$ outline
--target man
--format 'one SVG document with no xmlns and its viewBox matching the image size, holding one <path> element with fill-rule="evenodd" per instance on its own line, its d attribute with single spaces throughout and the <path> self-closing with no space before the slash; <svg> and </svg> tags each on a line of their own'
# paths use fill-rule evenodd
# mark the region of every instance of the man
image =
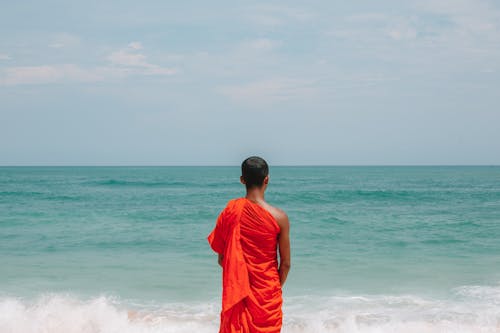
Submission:
<svg viewBox="0 0 500 333">
<path fill-rule="evenodd" d="M 246 197 L 231 200 L 220 214 L 214 229 L 208 238 L 211 247 L 219 256 L 218 260 L 223 269 L 223 286 L 221 320 L 219 333 L 279 333 L 282 325 L 282 287 L 286 280 L 290 267 L 289 221 L 287 216 L 283 211 L 268 204 L 263 197 L 269 181 L 268 166 L 265 160 L 254 156 L 246 159 L 241 165 L 242 173 L 240 180 L 246 187 Z M 279 266 L 277 257 L 279 249 Z"/>
</svg>

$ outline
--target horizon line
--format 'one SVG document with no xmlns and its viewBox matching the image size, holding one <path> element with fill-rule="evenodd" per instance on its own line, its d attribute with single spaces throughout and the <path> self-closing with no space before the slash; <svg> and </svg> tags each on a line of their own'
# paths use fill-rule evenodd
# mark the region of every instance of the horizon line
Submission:
<svg viewBox="0 0 500 333">
<path fill-rule="evenodd" d="M 240 167 L 240 164 L 136 164 L 68 164 L 14 164 L 10 165 L 0 165 L 0 168 L 17 167 L 146 167 L 220 167 Z M 489 167 L 498 167 L 500 164 L 274 164 L 270 167 L 446 167 L 470 167 L 474 166 Z"/>
</svg>

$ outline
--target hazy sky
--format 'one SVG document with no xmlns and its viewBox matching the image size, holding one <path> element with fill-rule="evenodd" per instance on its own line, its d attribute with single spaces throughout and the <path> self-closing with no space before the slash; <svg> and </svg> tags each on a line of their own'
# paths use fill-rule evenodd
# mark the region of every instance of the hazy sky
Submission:
<svg viewBox="0 0 500 333">
<path fill-rule="evenodd" d="M 354 1 L 163 1 L 3 1 L 0 11 L 0 165 L 235 165 L 248 155 L 260 154 L 273 164 L 500 164 L 500 2 L 476 0 Z"/>
</svg>

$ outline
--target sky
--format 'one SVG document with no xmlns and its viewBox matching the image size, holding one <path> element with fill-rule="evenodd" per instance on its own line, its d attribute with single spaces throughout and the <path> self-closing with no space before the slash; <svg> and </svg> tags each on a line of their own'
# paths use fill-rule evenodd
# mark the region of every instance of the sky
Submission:
<svg viewBox="0 0 500 333">
<path fill-rule="evenodd" d="M 337 0 L 311 1 L 31 1 L 3 1 L 0 12 L 0 165 L 237 165 L 247 156 L 260 155 L 273 165 L 439 165 L 500 164 L 500 1 L 478 0 L 341 1 Z"/>
</svg>

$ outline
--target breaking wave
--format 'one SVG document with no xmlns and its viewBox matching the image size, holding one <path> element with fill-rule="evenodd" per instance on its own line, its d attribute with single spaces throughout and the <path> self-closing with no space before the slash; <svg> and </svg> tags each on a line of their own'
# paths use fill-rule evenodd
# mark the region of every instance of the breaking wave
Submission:
<svg viewBox="0 0 500 333">
<path fill-rule="evenodd" d="M 500 332 L 500 287 L 490 286 L 464 286 L 453 290 L 451 296 L 446 299 L 439 299 L 408 295 L 322 296 L 285 297 L 283 333 L 309 332 L 314 333 L 331 332 L 348 333 L 403 332 L 407 333 L 444 332 L 464 333 L 480 332 L 484 333 Z M 86 299 L 60 294 L 46 294 L 31 300 L 13 297 L 0 297 L 0 332 L 5 333 L 107 333 L 150 333 L 163 332 L 168 333 L 218 332 L 219 304 L 215 302 L 197 303 L 178 303 L 147 305 L 122 301 L 112 297 L 102 296 Z"/>
</svg>

